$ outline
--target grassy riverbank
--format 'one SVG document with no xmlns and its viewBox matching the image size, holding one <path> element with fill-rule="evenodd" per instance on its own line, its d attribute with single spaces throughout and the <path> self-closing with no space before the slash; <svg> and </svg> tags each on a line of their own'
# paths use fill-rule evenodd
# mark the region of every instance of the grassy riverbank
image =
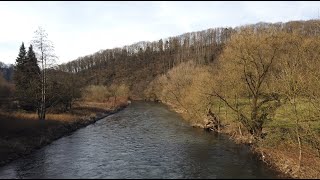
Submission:
<svg viewBox="0 0 320 180">
<path fill-rule="evenodd" d="M 267 123 L 264 128 L 265 138 L 255 141 L 253 138 L 236 119 L 237 117 L 235 113 L 221 104 L 215 104 L 214 109 L 221 121 L 222 125 L 220 133 L 227 134 L 235 143 L 242 144 L 246 144 L 250 146 L 253 153 L 257 154 L 260 158 L 263 161 L 272 168 L 282 173 L 284 177 L 299 178 L 320 178 L 320 159 L 319 152 L 307 140 L 303 141 L 302 156 L 300 167 L 299 166 L 299 150 L 295 135 L 292 129 L 293 129 L 294 123 L 292 122 L 293 116 L 290 112 L 290 106 L 284 106 L 278 110 L 274 120 Z M 184 118 L 188 117 L 187 113 L 181 108 L 170 103 L 164 102 L 167 105 L 174 111 L 178 113 Z M 320 131 L 320 122 L 311 122 L 314 131 Z M 198 125 L 190 123 L 193 126 L 199 128 L 204 128 L 204 126 L 199 124 Z M 301 122 L 302 126 L 308 126 L 309 122 Z M 304 105 L 300 105 L 300 110 L 303 110 Z M 308 137 L 304 137 L 305 140 Z"/>
<path fill-rule="evenodd" d="M 40 148 L 63 136 L 68 134 L 82 127 L 84 127 L 95 122 L 100 119 L 108 115 L 116 112 L 127 106 L 127 98 L 117 98 L 116 102 L 111 99 L 107 102 L 102 103 L 78 101 L 70 111 L 66 113 L 48 113 L 45 121 L 39 121 L 36 113 L 14 112 L 0 112 L 0 165 L 3 165 L 21 156 L 29 154 L 35 150 Z"/>
</svg>

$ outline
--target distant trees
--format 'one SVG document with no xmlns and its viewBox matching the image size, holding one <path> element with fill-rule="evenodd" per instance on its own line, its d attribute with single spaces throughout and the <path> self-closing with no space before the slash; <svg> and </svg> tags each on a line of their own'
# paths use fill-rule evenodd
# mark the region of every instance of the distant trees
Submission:
<svg viewBox="0 0 320 180">
<path fill-rule="evenodd" d="M 223 33 L 224 38 L 218 41 L 221 32 L 225 31 L 225 28 L 217 28 L 198 32 L 186 33 L 182 35 L 153 42 L 140 42 L 120 48 L 102 50 L 93 54 L 78 58 L 75 60 L 58 66 L 57 69 L 71 73 L 76 73 L 80 77 L 82 77 L 87 84 L 98 85 L 110 85 L 114 82 L 119 84 L 122 83 L 126 83 L 131 90 L 131 94 L 139 97 L 143 96 L 143 91 L 156 75 L 162 74 L 181 63 L 191 60 L 198 64 L 204 64 L 213 62 L 221 51 L 223 45 L 228 39 L 231 33 Z"/>
<path fill-rule="evenodd" d="M 198 64 L 207 64 L 216 63 L 218 58 L 224 47 L 232 35 L 238 33 L 242 32 L 244 28 L 249 27 L 253 29 L 253 31 L 258 32 L 271 28 L 275 29 L 275 31 L 280 31 L 289 32 L 293 29 L 297 29 L 308 36 L 314 36 L 317 31 L 318 22 L 314 20 L 302 21 L 283 23 L 261 23 L 233 28 L 214 28 L 196 32 L 192 32 L 173 37 L 165 38 L 152 42 L 140 42 L 120 48 L 101 50 L 95 53 L 81 57 L 67 63 L 59 65 L 57 68 L 65 72 L 76 73 L 80 76 L 89 84 L 94 84 L 111 85 L 114 80 L 118 83 L 126 82 L 132 91 L 130 93 L 143 98 L 143 91 L 147 86 L 157 75 L 165 73 L 172 68 L 182 63 L 190 60 Z"/>
<path fill-rule="evenodd" d="M 4 79 L 8 81 L 8 82 L 12 82 L 13 81 L 13 77 L 14 67 L 12 64 L 6 65 L 5 63 L 1 62 L 0 63 L 0 73 L 2 73 Z"/>
<path fill-rule="evenodd" d="M 14 90 L 14 86 L 6 81 L 2 75 L 2 73 L 0 73 L 0 107 L 6 105 L 8 105 L 10 100 L 13 96 Z"/>
</svg>

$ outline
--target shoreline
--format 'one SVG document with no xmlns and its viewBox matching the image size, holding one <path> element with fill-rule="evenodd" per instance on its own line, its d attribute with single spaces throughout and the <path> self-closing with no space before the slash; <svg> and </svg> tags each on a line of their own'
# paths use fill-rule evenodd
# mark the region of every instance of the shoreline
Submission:
<svg viewBox="0 0 320 180">
<path fill-rule="evenodd" d="M 71 123 L 66 123 L 58 125 L 52 129 L 55 133 L 48 132 L 42 136 L 41 137 L 40 141 L 35 145 L 29 145 L 27 144 L 25 149 L 23 151 L 13 152 L 9 153 L 7 157 L 3 159 L 0 160 L 0 167 L 4 166 L 17 159 L 28 155 L 36 151 L 37 150 L 42 148 L 63 137 L 71 135 L 75 131 L 92 124 L 106 117 L 116 113 L 126 108 L 129 104 L 119 106 L 113 110 L 109 110 L 103 113 L 96 113 L 94 117 L 90 116 L 85 117 L 77 120 Z"/>
</svg>

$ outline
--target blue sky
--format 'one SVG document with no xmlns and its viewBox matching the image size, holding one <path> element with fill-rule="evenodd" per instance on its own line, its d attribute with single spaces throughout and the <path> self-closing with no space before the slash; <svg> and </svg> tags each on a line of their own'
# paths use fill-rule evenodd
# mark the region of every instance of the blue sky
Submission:
<svg viewBox="0 0 320 180">
<path fill-rule="evenodd" d="M 154 2 L 116 2 L 106 1 L 86 2 L 82 1 L 58 2 L 50 1 L 52 2 L 0 2 L 0 61 L 7 63 L 14 63 L 17 56 L 22 40 L 28 47 L 34 35 L 34 32 L 38 26 L 42 26 L 48 34 L 48 38 L 54 43 L 55 49 L 55 53 L 59 58 L 57 61 L 58 64 L 73 60 L 80 56 L 87 55 L 98 51 L 102 49 L 106 49 L 128 45 L 141 41 L 152 41 L 193 31 L 197 31 L 217 27 L 232 27 L 260 22 L 286 22 L 292 20 L 305 20 L 318 18 L 318 12 L 320 9 L 320 2 L 287 1 L 281 2 L 269 2 L 265 1 L 253 2 L 221 2 L 217 1 L 213 2 L 200 1 L 188 2 L 162 2 L 158 1 Z"/>
</svg>

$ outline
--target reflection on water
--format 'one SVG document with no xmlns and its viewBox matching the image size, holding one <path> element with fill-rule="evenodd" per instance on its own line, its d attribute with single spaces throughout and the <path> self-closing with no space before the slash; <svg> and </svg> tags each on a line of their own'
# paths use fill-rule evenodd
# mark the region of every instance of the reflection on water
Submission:
<svg viewBox="0 0 320 180">
<path fill-rule="evenodd" d="M 196 129 L 191 127 L 186 123 L 175 113 L 168 110 L 164 105 L 152 103 L 140 102 L 134 102 L 124 110 L 77 131 L 71 135 L 62 138 L 28 156 L 15 161 L 0 169 L 0 178 L 277 178 L 276 173 L 269 169 L 255 158 L 250 153 L 244 146 L 234 144 L 225 137 L 206 132 L 200 129 Z"/>
</svg>

